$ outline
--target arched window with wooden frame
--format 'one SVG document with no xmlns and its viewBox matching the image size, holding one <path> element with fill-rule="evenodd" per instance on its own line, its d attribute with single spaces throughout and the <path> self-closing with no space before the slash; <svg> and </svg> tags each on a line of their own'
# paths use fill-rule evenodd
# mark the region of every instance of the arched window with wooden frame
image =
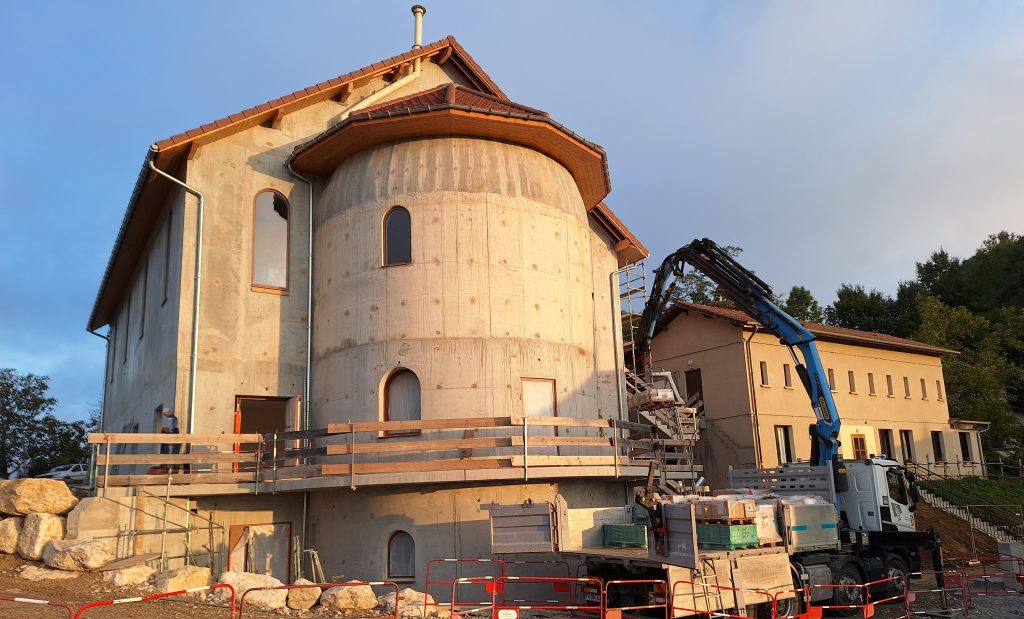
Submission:
<svg viewBox="0 0 1024 619">
<path fill-rule="evenodd" d="M 406 368 L 398 368 L 388 375 L 384 383 L 382 391 L 383 397 L 383 421 L 417 421 L 421 419 L 421 387 L 419 379 L 414 372 Z M 383 436 L 387 437 L 420 435 L 420 429 L 408 429 L 406 430 L 393 430 L 385 431 Z"/>
<path fill-rule="evenodd" d="M 411 240 L 411 217 L 409 211 L 401 206 L 394 206 L 386 213 L 383 220 L 382 257 L 382 267 L 393 266 L 408 264 L 412 263 Z"/>
<path fill-rule="evenodd" d="M 288 201 L 280 192 L 270 189 L 259 191 L 254 200 L 252 268 L 252 287 L 255 289 L 287 291 L 288 287 L 289 221 L 290 208 Z"/>
<path fill-rule="evenodd" d="M 387 570 L 386 579 L 415 579 L 415 542 L 410 534 L 399 529 L 390 536 L 387 546 Z"/>
</svg>

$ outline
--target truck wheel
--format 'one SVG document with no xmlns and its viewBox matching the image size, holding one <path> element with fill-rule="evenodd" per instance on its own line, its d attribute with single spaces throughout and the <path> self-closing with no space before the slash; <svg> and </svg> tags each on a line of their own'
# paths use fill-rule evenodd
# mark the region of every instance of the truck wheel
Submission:
<svg viewBox="0 0 1024 619">
<path fill-rule="evenodd" d="M 848 562 L 843 565 L 839 572 L 836 584 L 838 587 L 834 588 L 831 605 L 838 606 L 861 606 L 864 602 L 864 593 L 863 589 L 864 579 L 859 569 L 852 563 Z M 843 616 L 850 616 L 860 614 L 862 610 L 857 608 L 836 608 L 834 613 Z"/>
<path fill-rule="evenodd" d="M 898 579 L 884 584 L 882 597 L 887 598 L 897 596 L 902 594 L 907 581 L 909 570 L 906 562 L 899 555 L 888 555 L 886 559 L 882 575 L 883 579 L 888 579 L 893 578 Z"/>
</svg>

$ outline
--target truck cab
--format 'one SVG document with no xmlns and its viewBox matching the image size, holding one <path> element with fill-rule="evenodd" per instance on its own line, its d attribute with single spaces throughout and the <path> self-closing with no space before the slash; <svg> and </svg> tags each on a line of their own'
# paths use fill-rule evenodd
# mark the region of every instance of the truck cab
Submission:
<svg viewBox="0 0 1024 619">
<path fill-rule="evenodd" d="M 915 493 L 901 466 L 894 460 L 883 458 L 870 458 L 865 460 L 845 463 L 845 488 L 838 493 L 842 520 L 851 531 L 875 531 L 914 532 L 915 528 L 913 513 L 916 509 L 913 497 Z"/>
</svg>

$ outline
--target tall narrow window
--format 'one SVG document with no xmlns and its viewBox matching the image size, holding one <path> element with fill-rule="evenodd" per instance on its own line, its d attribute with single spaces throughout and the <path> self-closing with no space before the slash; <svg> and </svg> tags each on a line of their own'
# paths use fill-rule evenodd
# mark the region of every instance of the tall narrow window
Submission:
<svg viewBox="0 0 1024 619">
<path fill-rule="evenodd" d="M 415 578 L 415 544 L 411 535 L 404 531 L 395 531 L 388 540 L 387 553 L 387 578 L 393 578 L 408 579 Z"/>
<path fill-rule="evenodd" d="M 921 391 L 921 395 L 922 399 L 928 399 L 926 379 L 922 378 L 920 381 Z"/>
<path fill-rule="evenodd" d="M 851 435 L 853 451 L 853 456 L 854 460 L 863 460 L 867 459 L 868 455 L 866 440 L 865 434 L 854 434 Z"/>
<path fill-rule="evenodd" d="M 792 388 L 792 383 L 791 366 L 788 364 L 784 364 L 783 368 L 784 374 L 784 386 L 788 388 Z"/>
<path fill-rule="evenodd" d="M 967 432 L 958 432 L 962 459 L 965 462 L 973 462 L 972 454 L 970 446 L 970 434 Z"/>
<path fill-rule="evenodd" d="M 886 375 L 887 393 L 888 397 L 894 397 L 894 390 L 892 376 L 890 375 Z"/>
<path fill-rule="evenodd" d="M 139 333 L 139 339 L 142 339 L 144 334 L 146 314 L 148 290 L 148 283 L 149 261 L 147 259 L 144 265 L 140 314 Z"/>
<path fill-rule="evenodd" d="M 792 426 L 775 426 L 775 430 L 776 436 L 778 461 L 780 465 L 783 464 L 795 462 L 795 458 L 794 453 L 792 437 Z"/>
<path fill-rule="evenodd" d="M 162 303 L 167 301 L 170 276 L 171 242 L 171 235 L 173 210 L 169 210 L 165 227 L 164 236 L 164 250 L 163 261 L 162 284 Z"/>
<path fill-rule="evenodd" d="M 254 208 L 253 267 L 252 282 L 253 286 L 286 290 L 288 285 L 287 275 L 288 267 L 289 206 L 284 196 L 274 190 L 265 190 L 256 195 Z"/>
<path fill-rule="evenodd" d="M 912 430 L 900 430 L 899 432 L 901 444 L 901 452 L 904 462 L 913 462 L 914 458 L 914 444 Z"/>
<path fill-rule="evenodd" d="M 762 386 L 769 386 L 769 380 L 768 373 L 767 362 L 761 361 L 759 365 L 760 371 L 760 378 Z"/>
<path fill-rule="evenodd" d="M 896 455 L 894 447 L 892 430 L 888 429 L 878 429 L 879 437 L 879 441 L 882 455 L 889 458 L 895 458 Z"/>
<path fill-rule="evenodd" d="M 415 373 L 410 370 L 402 368 L 395 371 L 385 381 L 383 392 L 384 400 L 383 405 L 384 421 L 416 421 L 421 419 L 421 389 L 420 382 Z M 417 429 L 403 429 L 384 432 L 386 436 L 403 436 L 416 435 L 421 432 Z"/>
<path fill-rule="evenodd" d="M 848 371 L 849 393 L 856 393 L 855 375 L 853 371 Z"/>
<path fill-rule="evenodd" d="M 834 392 L 836 391 L 836 387 L 834 371 L 831 367 L 827 371 L 827 376 L 829 385 L 829 389 Z"/>
<path fill-rule="evenodd" d="M 868 373 L 868 381 L 869 395 L 876 395 L 875 382 L 873 373 Z"/>
<path fill-rule="evenodd" d="M 905 376 L 903 378 L 903 383 L 905 395 L 905 398 L 909 399 L 911 397 L 910 388 L 909 378 Z"/>
<path fill-rule="evenodd" d="M 936 462 L 944 462 L 945 458 L 943 438 L 941 431 L 932 431 L 931 436 L 934 456 Z"/>
<path fill-rule="evenodd" d="M 936 380 L 936 397 L 938 401 L 943 401 L 944 398 L 942 386 L 942 380 Z"/>
<path fill-rule="evenodd" d="M 395 206 L 385 215 L 383 229 L 383 266 L 399 265 L 411 263 L 411 218 L 408 210 L 400 206 Z"/>
</svg>

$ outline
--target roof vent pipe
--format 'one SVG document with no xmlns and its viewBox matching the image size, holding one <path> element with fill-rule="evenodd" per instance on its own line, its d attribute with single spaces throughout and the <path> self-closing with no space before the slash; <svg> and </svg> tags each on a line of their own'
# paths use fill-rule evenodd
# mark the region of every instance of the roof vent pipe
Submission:
<svg viewBox="0 0 1024 619">
<path fill-rule="evenodd" d="M 420 49 L 422 46 L 422 19 L 426 12 L 426 8 L 419 4 L 411 6 L 411 10 L 415 17 L 414 39 L 413 50 Z"/>
</svg>

